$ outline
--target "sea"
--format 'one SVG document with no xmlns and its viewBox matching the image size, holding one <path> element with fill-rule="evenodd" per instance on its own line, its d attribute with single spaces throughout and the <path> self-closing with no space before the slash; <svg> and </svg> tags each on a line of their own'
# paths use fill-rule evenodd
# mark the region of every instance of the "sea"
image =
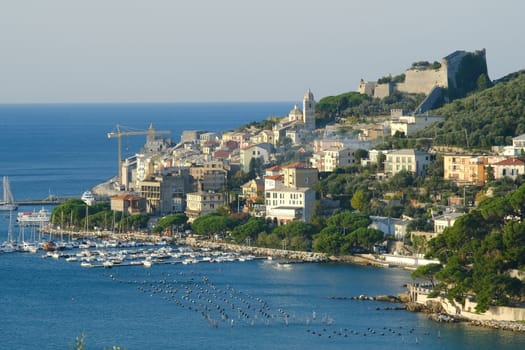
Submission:
<svg viewBox="0 0 525 350">
<path fill-rule="evenodd" d="M 85 349 L 107 349 L 117 345 L 123 349 L 494 349 L 525 349 L 525 334 L 474 327 L 467 324 L 435 323 L 425 315 L 397 309 L 401 305 L 372 301 L 354 300 L 356 296 L 394 295 L 405 290 L 404 284 L 411 282 L 409 271 L 396 268 L 378 268 L 336 263 L 279 264 L 276 260 L 260 259 L 243 262 L 233 262 L 143 266 L 126 266 L 110 268 L 83 268 L 77 263 L 69 263 L 62 259 L 44 259 L 42 253 L 0 253 L 0 349 L 74 349 L 76 338 L 84 337 Z M 120 125 L 127 130 L 146 130 L 152 122 L 157 130 L 171 130 L 170 137 L 177 143 L 183 130 L 225 131 L 235 129 L 241 125 L 269 117 L 286 115 L 293 107 L 294 102 L 267 103 L 53 104 L 0 105 L 0 176 L 9 176 L 13 195 L 17 200 L 45 198 L 50 195 L 77 196 L 114 176 L 117 171 L 117 141 L 106 136 Z M 145 136 L 130 136 L 123 139 L 124 157 L 137 153 L 145 141 Z M 8 219 L 5 212 L 0 214 L 0 241 L 7 239 Z M 31 211 L 41 208 L 22 207 L 18 210 Z"/>
</svg>

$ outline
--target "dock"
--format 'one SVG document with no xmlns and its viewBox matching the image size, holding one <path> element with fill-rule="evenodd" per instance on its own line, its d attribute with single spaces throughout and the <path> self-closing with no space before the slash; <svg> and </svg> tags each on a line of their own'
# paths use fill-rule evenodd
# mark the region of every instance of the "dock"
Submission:
<svg viewBox="0 0 525 350">
<path fill-rule="evenodd" d="M 68 200 L 72 199 L 79 198 L 78 196 L 51 196 L 53 197 L 49 197 L 42 199 L 26 199 L 16 200 L 14 203 L 18 206 L 38 206 L 53 205 L 57 205 L 62 204 Z"/>
</svg>

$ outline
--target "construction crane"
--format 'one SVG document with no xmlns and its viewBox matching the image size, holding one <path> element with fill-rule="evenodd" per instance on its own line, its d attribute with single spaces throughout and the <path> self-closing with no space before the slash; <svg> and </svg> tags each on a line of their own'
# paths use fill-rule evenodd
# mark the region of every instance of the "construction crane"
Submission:
<svg viewBox="0 0 525 350">
<path fill-rule="evenodd" d="M 154 139 L 156 135 L 168 134 L 171 132 L 166 130 L 160 131 L 156 130 L 151 122 L 149 129 L 145 131 L 121 131 L 122 126 L 117 124 L 116 128 L 117 132 L 111 132 L 107 134 L 108 138 L 117 138 L 118 148 L 118 182 L 120 186 L 122 183 L 122 137 L 124 136 L 147 135 L 147 140 Z"/>
</svg>

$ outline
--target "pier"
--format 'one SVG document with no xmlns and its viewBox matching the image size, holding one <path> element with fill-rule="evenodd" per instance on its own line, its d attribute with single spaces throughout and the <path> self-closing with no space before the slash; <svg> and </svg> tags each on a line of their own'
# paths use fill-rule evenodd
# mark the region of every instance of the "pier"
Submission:
<svg viewBox="0 0 525 350">
<path fill-rule="evenodd" d="M 28 206 L 35 205 L 33 206 L 50 205 L 58 205 L 63 203 L 67 201 L 68 200 L 72 199 L 81 198 L 78 196 L 50 196 L 43 199 L 26 199 L 16 200 L 14 203 L 18 206 Z"/>
</svg>

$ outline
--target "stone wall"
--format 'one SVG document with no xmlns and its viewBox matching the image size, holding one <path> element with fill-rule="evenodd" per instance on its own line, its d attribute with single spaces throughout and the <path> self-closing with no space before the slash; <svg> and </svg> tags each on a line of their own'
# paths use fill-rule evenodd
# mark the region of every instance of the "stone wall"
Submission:
<svg viewBox="0 0 525 350">
<path fill-rule="evenodd" d="M 405 71 L 405 82 L 396 84 L 396 90 L 407 93 L 421 93 L 428 95 L 435 86 L 446 87 L 448 86 L 447 69 L 444 64 L 440 69 L 435 70 L 431 69 L 424 70 L 410 69 Z"/>
<path fill-rule="evenodd" d="M 410 301 L 423 305 L 436 302 L 440 303 L 444 311 L 451 316 L 464 318 L 469 320 L 482 321 L 525 321 L 525 308 L 521 307 L 492 306 L 485 312 L 481 314 L 476 312 L 475 309 L 477 303 L 468 299 L 465 302 L 464 306 L 456 302 L 452 302 L 447 299 L 442 297 L 432 298 L 427 297 L 431 291 L 430 289 L 417 286 L 409 283 L 408 288 L 410 297 Z"/>
</svg>

